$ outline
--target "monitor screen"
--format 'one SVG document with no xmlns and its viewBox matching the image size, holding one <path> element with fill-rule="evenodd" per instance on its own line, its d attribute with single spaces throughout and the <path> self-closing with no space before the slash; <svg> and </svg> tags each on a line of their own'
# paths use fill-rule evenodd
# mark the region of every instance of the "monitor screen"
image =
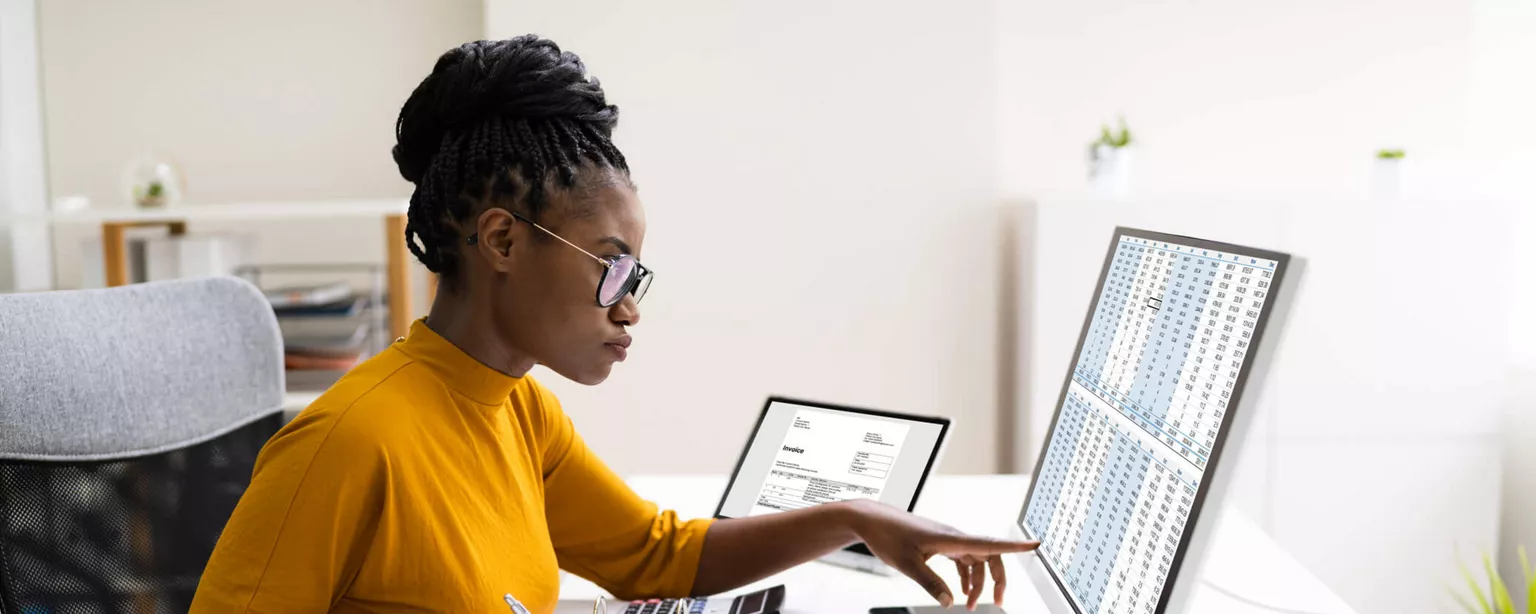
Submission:
<svg viewBox="0 0 1536 614">
<path fill-rule="evenodd" d="M 1042 542 L 1038 555 L 1076 611 L 1089 614 L 1162 613 L 1216 463 L 1289 256 L 1280 253 L 1145 231 L 1117 227 L 1019 522 L 1025 534 Z"/>
<path fill-rule="evenodd" d="M 910 511 L 939 450 L 950 420 L 937 417 L 916 416 L 774 398 L 767 402 L 717 510 L 717 517 L 732 518 L 769 514 L 849 499 L 873 499 Z"/>
</svg>

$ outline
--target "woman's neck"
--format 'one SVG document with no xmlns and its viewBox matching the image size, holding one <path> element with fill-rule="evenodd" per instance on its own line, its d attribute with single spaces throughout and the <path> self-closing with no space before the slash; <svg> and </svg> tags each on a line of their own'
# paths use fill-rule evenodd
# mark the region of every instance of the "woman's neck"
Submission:
<svg viewBox="0 0 1536 614">
<path fill-rule="evenodd" d="M 473 301 L 465 294 L 451 293 L 444 287 L 440 285 L 426 321 L 428 327 L 477 361 L 497 371 L 513 377 L 523 377 L 537 362 L 533 357 L 512 347 L 501 340 L 501 331 L 489 315 L 490 309 L 473 309 Z"/>
</svg>

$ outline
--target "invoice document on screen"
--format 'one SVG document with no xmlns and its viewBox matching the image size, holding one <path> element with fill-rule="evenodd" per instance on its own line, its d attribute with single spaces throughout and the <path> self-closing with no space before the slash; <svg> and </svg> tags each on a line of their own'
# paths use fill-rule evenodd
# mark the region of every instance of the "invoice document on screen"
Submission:
<svg viewBox="0 0 1536 614">
<path fill-rule="evenodd" d="M 890 420 L 801 408 L 797 410 L 777 453 L 750 515 L 768 514 L 849 499 L 880 499 L 911 428 L 909 424 Z"/>
</svg>

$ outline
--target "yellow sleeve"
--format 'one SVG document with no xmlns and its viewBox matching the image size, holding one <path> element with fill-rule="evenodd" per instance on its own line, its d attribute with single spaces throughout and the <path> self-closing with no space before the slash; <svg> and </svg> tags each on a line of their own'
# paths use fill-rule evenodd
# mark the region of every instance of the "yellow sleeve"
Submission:
<svg viewBox="0 0 1536 614">
<path fill-rule="evenodd" d="M 318 412 L 297 418 L 269 441 L 258 457 L 252 480 L 221 536 L 201 580 L 191 607 L 191 613 L 266 612 L 324 612 L 332 608 L 342 597 L 357 572 L 377 523 L 387 481 L 387 468 L 380 445 L 359 428 L 348 428 L 344 415 L 325 421 Z"/>
<path fill-rule="evenodd" d="M 560 567 L 589 580 L 622 599 L 690 596 L 711 519 L 681 521 L 673 511 L 658 511 L 657 505 L 641 499 L 587 447 L 550 392 L 537 388 L 542 412 L 544 471 L 546 517 Z"/>
</svg>

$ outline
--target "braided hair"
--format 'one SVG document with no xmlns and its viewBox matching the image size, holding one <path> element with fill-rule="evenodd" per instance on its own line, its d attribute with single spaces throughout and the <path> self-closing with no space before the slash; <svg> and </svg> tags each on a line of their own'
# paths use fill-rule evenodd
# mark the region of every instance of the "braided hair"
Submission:
<svg viewBox="0 0 1536 614">
<path fill-rule="evenodd" d="M 578 55 L 563 51 L 553 42 L 530 34 L 507 40 L 469 42 L 440 56 L 429 76 L 411 93 L 398 118 L 393 156 L 402 177 L 416 185 L 409 204 L 405 237 L 410 250 L 428 269 L 448 280 L 458 271 L 458 245 L 464 241 L 457 223 L 475 213 L 476 202 L 500 204 L 521 201 L 524 215 L 535 220 L 549 205 L 549 188 L 570 189 L 576 185 L 579 170 L 587 166 L 612 168 L 628 177 L 627 161 L 610 139 L 618 119 L 618 108 L 607 103 L 599 81 L 589 77 Z"/>
</svg>

